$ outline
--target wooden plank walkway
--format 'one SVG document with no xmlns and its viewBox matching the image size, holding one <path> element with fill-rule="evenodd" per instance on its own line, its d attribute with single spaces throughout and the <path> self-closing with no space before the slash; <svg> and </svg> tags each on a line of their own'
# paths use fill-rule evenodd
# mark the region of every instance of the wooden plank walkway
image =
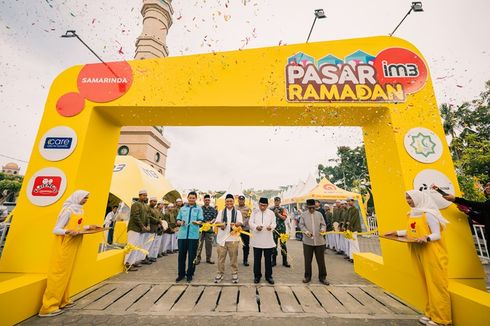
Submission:
<svg viewBox="0 0 490 326">
<path fill-rule="evenodd" d="M 85 314 L 96 313 L 104 313 L 116 315 L 122 315 L 130 313 L 157 315 L 176 315 L 199 316 L 223 314 L 255 315 L 274 316 L 285 315 L 323 316 L 334 315 L 340 317 L 354 314 L 367 318 L 384 317 L 405 318 L 413 319 L 417 315 L 415 311 L 378 287 L 358 285 L 344 286 L 300 285 L 278 285 L 274 286 L 249 284 L 232 285 L 196 284 L 174 284 L 112 283 L 108 282 L 90 291 L 86 291 L 75 299 L 77 304 L 72 310 Z"/>
</svg>

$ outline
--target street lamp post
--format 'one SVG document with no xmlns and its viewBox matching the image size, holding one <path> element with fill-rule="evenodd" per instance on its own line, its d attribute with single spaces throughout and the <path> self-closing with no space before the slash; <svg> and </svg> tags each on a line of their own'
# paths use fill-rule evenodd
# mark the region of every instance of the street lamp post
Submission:
<svg viewBox="0 0 490 326">
<path fill-rule="evenodd" d="M 76 38 L 88 49 L 89 49 L 92 54 L 97 57 L 97 59 L 107 67 L 115 77 L 119 77 L 118 76 L 112 69 L 102 58 L 98 56 L 96 52 L 89 47 L 78 35 L 75 30 L 67 30 L 64 35 L 61 35 L 62 38 L 71 38 L 75 37 Z"/>
<path fill-rule="evenodd" d="M 422 7 L 422 2 L 418 1 L 414 2 L 412 2 L 410 9 L 400 22 L 395 28 L 389 35 L 389 36 L 393 36 L 393 35 L 395 32 L 407 17 L 412 11 L 417 12 L 422 12 L 424 11 Z"/>
<path fill-rule="evenodd" d="M 321 19 L 326 18 L 326 16 L 323 9 L 316 9 L 314 12 L 315 17 L 312 25 L 308 36 L 306 42 L 307 44 L 309 40 L 313 29 L 317 19 Z"/>
<path fill-rule="evenodd" d="M 75 30 L 67 30 L 64 35 L 61 35 L 62 38 L 70 38 L 75 37 L 88 49 L 104 64 L 106 64 L 86 43 L 79 37 Z"/>
</svg>

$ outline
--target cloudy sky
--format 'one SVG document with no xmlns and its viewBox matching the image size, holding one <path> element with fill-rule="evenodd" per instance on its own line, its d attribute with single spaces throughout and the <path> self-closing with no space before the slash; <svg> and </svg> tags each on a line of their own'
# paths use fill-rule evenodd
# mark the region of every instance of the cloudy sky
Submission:
<svg viewBox="0 0 490 326">
<path fill-rule="evenodd" d="M 74 39 L 62 39 L 58 37 L 68 29 L 73 29 L 106 60 L 130 60 L 134 54 L 134 43 L 141 30 L 140 0 L 63 1 L 49 0 L 7 0 L 0 3 L 0 164 L 16 160 L 25 172 L 51 81 L 62 71 L 70 66 L 96 61 L 93 55 Z M 234 50 L 304 42 L 311 26 L 314 9 L 324 8 L 328 19 L 318 20 L 309 42 L 388 34 L 408 11 L 411 1 L 399 0 L 344 1 L 242 0 L 218 0 L 173 1 L 174 19 L 167 41 L 171 56 Z M 173 143 L 169 153 L 167 176 L 177 188 L 224 189 L 234 179 L 245 188 L 253 187 L 262 188 L 294 183 L 314 172 L 318 163 L 324 163 L 335 157 L 336 147 L 342 145 L 355 146 L 362 141 L 360 130 L 353 128 L 251 128 L 167 127 L 164 134 Z M 411 14 L 395 34 L 414 43 L 425 56 L 432 73 L 438 102 L 457 103 L 475 98 L 483 88 L 484 81 L 490 80 L 490 21 L 488 17 L 490 2 L 486 0 L 475 0 L 471 2 L 432 0 L 424 2 L 424 12 Z M 224 155 L 224 148 L 230 149 L 231 154 Z"/>
</svg>

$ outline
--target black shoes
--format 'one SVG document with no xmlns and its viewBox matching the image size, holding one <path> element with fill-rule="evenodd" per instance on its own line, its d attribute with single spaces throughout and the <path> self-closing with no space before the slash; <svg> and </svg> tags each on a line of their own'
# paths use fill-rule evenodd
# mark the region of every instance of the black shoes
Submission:
<svg viewBox="0 0 490 326">
<path fill-rule="evenodd" d="M 287 262 L 283 262 L 283 266 L 289 268 L 292 266 Z"/>
<path fill-rule="evenodd" d="M 211 264 L 215 264 L 215 262 L 211 260 L 207 260 L 206 263 Z"/>
<path fill-rule="evenodd" d="M 187 283 L 191 283 L 193 278 L 191 277 L 193 276 L 188 276 L 187 279 Z"/>
<path fill-rule="evenodd" d="M 147 259 L 146 259 L 142 261 L 141 264 L 146 265 L 150 265 L 153 263 Z"/>
<path fill-rule="evenodd" d="M 244 261 L 243 264 L 245 266 L 249 266 L 249 265 L 248 261 Z"/>
<path fill-rule="evenodd" d="M 321 283 L 325 285 L 330 285 L 330 283 L 325 279 L 321 280 L 319 280 L 320 282 Z"/>
<path fill-rule="evenodd" d="M 254 283 L 256 284 L 260 283 L 260 278 L 256 277 L 254 279 Z"/>
<path fill-rule="evenodd" d="M 152 262 L 152 263 L 157 261 L 157 259 L 155 258 L 149 258 L 149 261 Z"/>
<path fill-rule="evenodd" d="M 179 282 L 183 280 L 184 278 L 184 276 L 180 276 L 176 278 L 175 282 Z"/>
<path fill-rule="evenodd" d="M 301 281 L 304 283 L 308 283 L 312 280 L 309 278 L 305 278 Z"/>
<path fill-rule="evenodd" d="M 267 279 L 266 279 L 269 284 L 273 285 L 275 283 L 272 277 Z"/>
</svg>

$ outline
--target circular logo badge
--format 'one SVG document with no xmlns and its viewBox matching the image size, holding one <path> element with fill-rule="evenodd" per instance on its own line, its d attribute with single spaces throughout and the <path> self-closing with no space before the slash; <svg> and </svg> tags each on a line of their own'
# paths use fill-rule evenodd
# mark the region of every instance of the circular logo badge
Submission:
<svg viewBox="0 0 490 326">
<path fill-rule="evenodd" d="M 32 176 L 28 183 L 26 191 L 28 199 L 36 206 L 47 206 L 52 204 L 59 200 L 59 199 L 64 193 L 66 189 L 66 176 L 60 169 L 52 167 L 45 168 L 38 171 Z"/>
<path fill-rule="evenodd" d="M 59 114 L 66 117 L 71 117 L 76 115 L 80 113 L 84 108 L 85 104 L 85 99 L 78 93 L 74 92 L 70 92 L 61 96 L 58 100 L 56 104 L 56 109 Z"/>
<path fill-rule="evenodd" d="M 389 84 L 393 85 L 397 84 L 401 84 L 406 94 L 414 93 L 420 90 L 425 84 L 427 80 L 428 72 L 427 68 L 423 60 L 418 55 L 413 52 L 403 48 L 389 48 L 380 52 L 376 57 L 373 64 L 376 70 L 376 77 L 378 82 L 382 85 Z"/>
<path fill-rule="evenodd" d="M 438 160 L 441 156 L 443 151 L 443 147 L 442 143 L 440 139 L 435 133 L 428 129 L 424 128 L 413 128 L 408 131 L 405 135 L 404 140 L 404 145 L 406 150 L 411 157 L 417 161 L 424 163 L 432 163 Z"/>
<path fill-rule="evenodd" d="M 112 101 L 124 95 L 129 89 L 133 80 L 133 76 L 131 66 L 126 62 L 112 62 L 110 63 L 88 64 L 83 67 L 79 74 L 77 83 L 80 94 L 85 98 L 91 101 L 96 102 L 103 103 Z"/>
<path fill-rule="evenodd" d="M 324 190 L 328 192 L 336 191 L 337 190 L 335 186 L 336 185 L 330 184 L 325 184 L 323 187 Z"/>
<path fill-rule="evenodd" d="M 451 205 L 451 203 L 443 198 L 442 195 L 433 189 L 432 188 L 434 185 L 446 193 L 453 195 L 455 194 L 454 186 L 447 176 L 440 172 L 436 170 L 432 169 L 425 169 L 418 173 L 414 180 L 414 189 L 417 190 L 428 192 L 435 202 L 440 209 L 444 209 Z"/>
<path fill-rule="evenodd" d="M 76 134 L 74 130 L 68 127 L 64 126 L 60 126 L 51 129 L 46 132 L 41 139 L 39 146 L 39 150 L 42 157 L 47 160 L 52 161 L 59 161 L 64 159 L 68 157 L 74 150 L 77 144 L 77 138 Z"/>
</svg>

